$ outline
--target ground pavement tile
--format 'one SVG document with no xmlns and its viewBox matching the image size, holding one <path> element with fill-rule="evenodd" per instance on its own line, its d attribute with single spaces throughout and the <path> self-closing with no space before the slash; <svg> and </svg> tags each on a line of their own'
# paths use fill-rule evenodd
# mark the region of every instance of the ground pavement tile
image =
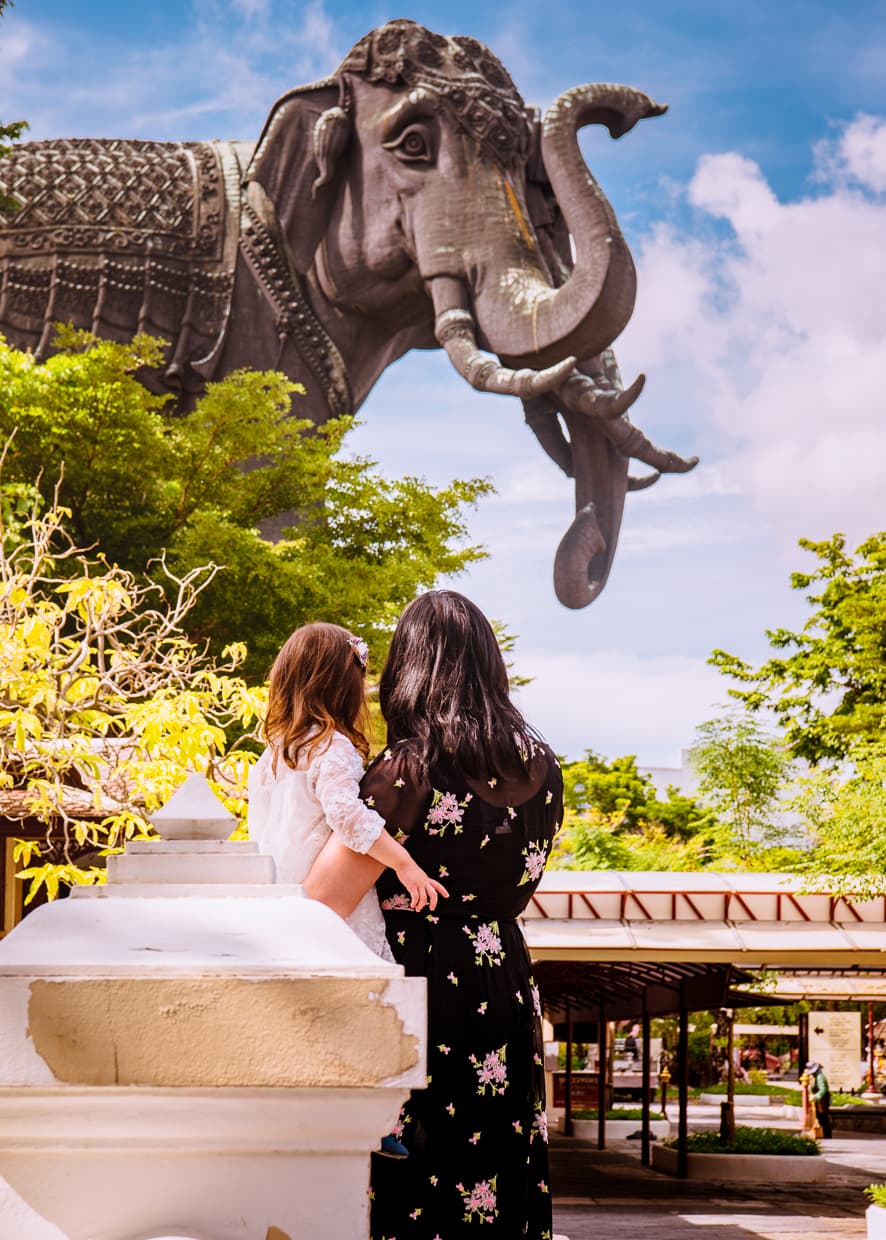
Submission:
<svg viewBox="0 0 886 1240">
<path fill-rule="evenodd" d="M 701 1231 L 708 1229 L 712 1240 L 862 1240 L 865 1236 L 863 1187 L 874 1179 L 886 1179 L 886 1139 L 854 1136 L 823 1143 L 829 1163 L 828 1181 L 820 1185 L 710 1185 L 677 1180 L 641 1167 L 636 1144 L 617 1142 L 604 1152 L 587 1142 L 555 1137 L 551 1148 L 555 1231 L 571 1240 L 701 1240 Z"/>
</svg>

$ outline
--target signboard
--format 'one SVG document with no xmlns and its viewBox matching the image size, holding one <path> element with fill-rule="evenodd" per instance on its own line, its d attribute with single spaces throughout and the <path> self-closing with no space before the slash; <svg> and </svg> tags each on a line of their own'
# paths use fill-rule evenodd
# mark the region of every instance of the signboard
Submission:
<svg viewBox="0 0 886 1240">
<path fill-rule="evenodd" d="M 573 1109 L 592 1108 L 598 1107 L 599 1093 L 599 1074 L 578 1071 L 572 1073 L 571 1095 Z M 554 1088 L 553 1106 L 558 1107 L 565 1107 L 565 1085 L 566 1073 L 558 1071 L 553 1074 Z"/>
<path fill-rule="evenodd" d="M 860 1088 L 863 1080 L 861 1015 L 859 1011 L 840 1012 L 810 1011 L 808 1016 L 809 1024 L 808 1029 L 809 1059 L 820 1063 L 828 1080 L 831 1090 L 847 1091 Z"/>
</svg>

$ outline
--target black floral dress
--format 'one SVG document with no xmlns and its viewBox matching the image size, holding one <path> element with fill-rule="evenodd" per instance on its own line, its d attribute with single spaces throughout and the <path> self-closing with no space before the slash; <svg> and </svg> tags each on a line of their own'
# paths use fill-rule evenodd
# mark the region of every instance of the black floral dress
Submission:
<svg viewBox="0 0 886 1240">
<path fill-rule="evenodd" d="M 413 913 L 393 871 L 387 870 L 377 884 L 390 947 L 408 975 L 428 977 L 428 1088 L 411 1094 L 396 1130 L 411 1154 L 402 1161 L 374 1158 L 371 1240 L 455 1240 L 478 1233 L 490 1240 L 551 1240 L 552 1213 L 549 1183 L 540 1002 L 522 932 L 516 922 L 539 883 L 562 812 L 562 778 L 556 758 L 547 746 L 535 746 L 526 782 L 509 784 L 469 779 L 444 762 L 423 774 L 407 743 L 388 749 L 366 772 L 361 791 L 428 874 L 440 880 L 451 894 L 432 912 Z"/>
</svg>

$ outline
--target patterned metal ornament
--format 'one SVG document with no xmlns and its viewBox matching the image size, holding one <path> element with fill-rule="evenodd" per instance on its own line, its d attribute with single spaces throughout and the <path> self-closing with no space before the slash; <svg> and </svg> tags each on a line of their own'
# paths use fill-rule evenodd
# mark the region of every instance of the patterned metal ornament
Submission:
<svg viewBox="0 0 886 1240">
<path fill-rule="evenodd" d="M 49 356 L 56 322 L 69 322 L 110 338 L 129 339 L 136 331 L 153 333 L 171 342 L 165 381 L 172 387 L 198 387 L 225 333 L 230 308 L 239 234 L 240 163 L 232 143 L 166 143 L 130 140 L 62 139 L 22 144 L 0 163 L 0 192 L 18 205 L 16 210 L 0 213 L 0 327 L 19 347 L 32 347 L 38 359 Z"/>
<path fill-rule="evenodd" d="M 354 73 L 376 82 L 402 83 L 409 87 L 421 86 L 435 91 L 450 108 L 460 126 L 474 137 L 483 152 L 506 166 L 520 161 L 529 149 L 530 130 L 526 106 L 503 65 L 485 46 L 473 38 L 462 36 L 449 37 L 437 34 L 410 20 L 396 19 L 373 30 L 354 46 L 339 68 L 338 73 Z"/>
</svg>

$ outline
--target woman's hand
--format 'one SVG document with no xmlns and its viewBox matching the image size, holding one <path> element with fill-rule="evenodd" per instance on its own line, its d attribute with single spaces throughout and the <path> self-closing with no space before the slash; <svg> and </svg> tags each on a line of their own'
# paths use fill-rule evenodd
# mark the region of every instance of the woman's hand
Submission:
<svg viewBox="0 0 886 1240">
<path fill-rule="evenodd" d="M 440 883 L 433 879 L 407 855 L 407 860 L 395 868 L 398 879 L 408 892 L 411 899 L 411 906 L 414 911 L 420 911 L 426 907 L 433 911 L 436 907 L 439 896 L 448 898 L 449 893 Z"/>
</svg>

